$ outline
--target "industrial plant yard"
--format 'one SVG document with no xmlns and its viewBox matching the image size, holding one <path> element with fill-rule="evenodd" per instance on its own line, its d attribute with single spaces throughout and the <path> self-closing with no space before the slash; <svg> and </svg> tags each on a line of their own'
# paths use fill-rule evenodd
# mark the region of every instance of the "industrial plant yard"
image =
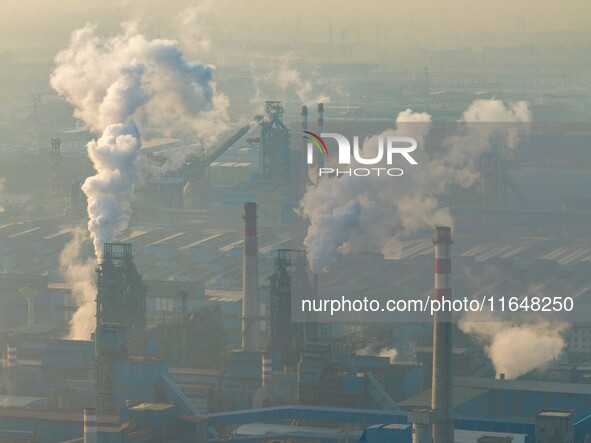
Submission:
<svg viewBox="0 0 591 443">
<path fill-rule="evenodd" d="M 212 443 L 216 442 L 317 443 L 588 443 L 591 438 L 591 75 L 589 5 L 581 0 L 568 0 L 560 10 L 534 0 L 518 0 L 515 5 L 450 1 L 450 10 L 434 5 L 393 5 L 303 1 L 301 7 L 282 2 L 107 1 L 105 5 L 25 1 L 1 7 L 6 35 L 0 48 L 0 443 Z M 385 18 L 396 15 L 398 28 Z"/>
</svg>

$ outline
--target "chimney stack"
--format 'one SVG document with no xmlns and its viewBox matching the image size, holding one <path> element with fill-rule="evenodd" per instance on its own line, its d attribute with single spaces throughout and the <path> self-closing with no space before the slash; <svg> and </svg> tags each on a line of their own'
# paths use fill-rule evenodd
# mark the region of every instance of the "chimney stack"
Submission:
<svg viewBox="0 0 591 443">
<path fill-rule="evenodd" d="M 444 301 L 452 301 L 451 285 L 451 257 L 450 252 L 451 242 L 451 228 L 438 226 L 435 230 L 435 263 L 434 298 L 442 303 L 441 312 L 436 312 L 434 316 L 433 347 L 432 398 L 432 409 L 437 410 L 433 426 L 433 443 L 454 443 L 453 403 L 452 340 L 452 316 L 450 311 L 445 311 Z"/>
<path fill-rule="evenodd" d="M 84 408 L 84 443 L 97 443 L 97 413 L 95 408 Z"/>
<path fill-rule="evenodd" d="M 243 216 L 244 222 L 243 266 L 243 294 L 242 317 L 242 351 L 255 351 L 259 348 L 258 339 L 258 260 L 256 212 L 257 205 L 253 202 L 245 202 Z"/>
<path fill-rule="evenodd" d="M 262 385 L 263 387 L 267 386 L 271 378 L 272 368 L 272 358 L 270 354 L 264 353 L 262 355 Z"/>
<path fill-rule="evenodd" d="M 17 349 L 15 344 L 9 344 L 11 343 L 7 344 L 6 366 L 8 370 L 15 368 L 17 364 L 16 362 L 17 354 Z"/>
<path fill-rule="evenodd" d="M 322 136 L 321 135 L 323 131 L 324 127 L 324 104 L 322 103 L 318 103 L 317 105 L 318 121 L 317 120 L 318 128 L 318 135 Z M 323 155 L 319 155 L 318 157 L 317 155 L 317 170 L 319 171 L 321 167 L 322 169 L 324 166 L 324 157 Z"/>
<path fill-rule="evenodd" d="M 302 128 L 303 130 L 307 130 L 308 128 L 308 109 L 306 105 L 303 105 L 301 109 L 301 118 Z"/>
<path fill-rule="evenodd" d="M 319 131 L 320 133 L 323 128 L 324 124 L 324 104 L 322 103 L 318 103 L 317 107 L 318 117 L 318 125 Z"/>
</svg>

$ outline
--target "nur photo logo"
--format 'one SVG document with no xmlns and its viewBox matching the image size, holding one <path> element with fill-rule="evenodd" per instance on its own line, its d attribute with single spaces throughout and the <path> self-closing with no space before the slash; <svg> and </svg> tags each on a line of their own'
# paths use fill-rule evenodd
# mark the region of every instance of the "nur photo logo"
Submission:
<svg viewBox="0 0 591 443">
<path fill-rule="evenodd" d="M 412 166 L 418 165 L 417 161 L 410 154 L 417 149 L 418 144 L 416 139 L 410 137 L 393 135 L 380 135 L 377 140 L 377 146 L 370 156 L 364 156 L 359 141 L 359 136 L 353 136 L 351 141 L 343 134 L 332 132 L 323 132 L 319 135 L 309 131 L 302 131 L 304 137 L 307 141 L 307 165 L 313 165 L 315 154 L 324 157 L 329 157 L 334 150 L 329 151 L 326 139 L 332 139 L 337 145 L 337 162 L 339 166 L 346 165 L 350 168 L 332 167 L 318 167 L 318 176 L 334 175 L 339 176 L 345 175 L 354 176 L 387 175 L 393 177 L 403 176 L 404 171 L 401 167 L 392 167 L 400 155 Z M 354 164 L 374 167 L 350 167 Z M 376 165 L 386 165 L 381 167 Z"/>
</svg>

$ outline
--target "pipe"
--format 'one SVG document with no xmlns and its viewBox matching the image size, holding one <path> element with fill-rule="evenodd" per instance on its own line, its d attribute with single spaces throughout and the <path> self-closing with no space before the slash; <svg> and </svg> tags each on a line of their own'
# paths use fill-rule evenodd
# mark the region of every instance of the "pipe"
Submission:
<svg viewBox="0 0 591 443">
<path fill-rule="evenodd" d="M 84 443 L 97 443 L 97 413 L 95 408 L 84 408 Z"/>
<path fill-rule="evenodd" d="M 256 212 L 257 208 L 257 204 L 253 202 L 245 202 L 243 216 L 244 222 L 243 266 L 243 293 L 242 316 L 242 349 L 245 351 L 255 351 L 259 348 L 258 339 L 258 260 Z"/>
<path fill-rule="evenodd" d="M 434 316 L 433 345 L 432 403 L 432 409 L 436 410 L 436 415 L 433 425 L 433 443 L 447 443 L 454 442 L 452 364 L 452 332 L 451 313 L 443 308 L 441 312 L 436 312 Z M 451 228 L 438 226 L 435 230 L 435 261 L 434 296 L 436 300 L 440 300 L 443 304 L 445 300 L 452 301 L 451 280 L 451 264 L 450 247 L 452 243 L 451 238 Z"/>
</svg>

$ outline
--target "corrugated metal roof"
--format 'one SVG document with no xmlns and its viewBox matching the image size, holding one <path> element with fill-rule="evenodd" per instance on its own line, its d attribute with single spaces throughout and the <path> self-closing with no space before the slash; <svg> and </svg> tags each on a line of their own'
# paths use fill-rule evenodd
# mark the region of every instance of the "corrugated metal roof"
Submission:
<svg viewBox="0 0 591 443">
<path fill-rule="evenodd" d="M 494 390 L 492 389 L 503 390 L 512 390 L 538 392 L 560 393 L 567 394 L 591 395 L 591 385 L 585 384 L 580 384 L 543 381 L 490 379 L 480 378 L 456 377 L 454 380 L 454 386 L 461 387 Z"/>
<path fill-rule="evenodd" d="M 44 402 L 45 398 L 36 397 L 20 396 L 14 396 L 0 395 L 0 408 L 26 408 L 37 402 Z"/>
</svg>

